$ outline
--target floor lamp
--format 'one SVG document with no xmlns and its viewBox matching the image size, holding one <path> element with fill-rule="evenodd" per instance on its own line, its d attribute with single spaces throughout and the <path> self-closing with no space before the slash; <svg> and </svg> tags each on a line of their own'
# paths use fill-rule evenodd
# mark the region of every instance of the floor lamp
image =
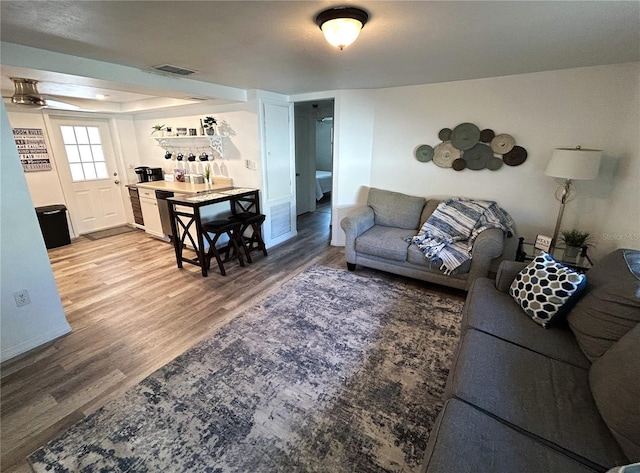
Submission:
<svg viewBox="0 0 640 473">
<path fill-rule="evenodd" d="M 545 171 L 545 175 L 557 178 L 565 179 L 565 183 L 556 190 L 556 198 L 561 202 L 551 245 L 553 249 L 556 246 L 566 202 L 571 201 L 575 196 L 575 188 L 572 183 L 573 180 L 591 180 L 597 178 L 599 171 L 600 161 L 602 154 L 602 150 L 588 149 L 584 149 L 579 146 L 575 148 L 559 148 L 555 149 Z"/>
</svg>

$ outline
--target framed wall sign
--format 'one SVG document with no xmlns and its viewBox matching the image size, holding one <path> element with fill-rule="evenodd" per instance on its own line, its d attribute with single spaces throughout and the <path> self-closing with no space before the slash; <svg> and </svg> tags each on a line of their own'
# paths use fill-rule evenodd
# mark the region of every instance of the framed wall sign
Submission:
<svg viewBox="0 0 640 473">
<path fill-rule="evenodd" d="M 14 128 L 13 131 L 14 138 L 20 159 L 25 172 L 38 171 L 50 171 L 52 167 L 45 141 L 43 130 L 36 128 Z"/>
</svg>

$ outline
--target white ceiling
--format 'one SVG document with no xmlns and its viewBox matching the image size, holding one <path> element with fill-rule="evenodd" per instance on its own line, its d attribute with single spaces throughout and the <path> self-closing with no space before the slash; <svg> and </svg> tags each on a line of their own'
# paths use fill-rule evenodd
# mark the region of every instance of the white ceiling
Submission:
<svg viewBox="0 0 640 473">
<path fill-rule="evenodd" d="M 189 79 L 244 89 L 261 89 L 290 95 L 336 89 L 376 88 L 451 81 L 640 60 L 640 2 L 636 1 L 444 1 L 355 1 L 356 5 L 369 11 L 370 19 L 356 42 L 341 52 L 326 43 L 314 21 L 315 15 L 327 7 L 350 4 L 333 1 L 18 1 L 1 0 L 0 5 L 0 36 L 3 41 L 146 70 L 155 65 L 168 63 L 199 71 Z M 75 97 L 95 96 L 97 86 L 115 102 L 139 101 L 156 95 L 177 96 L 169 91 L 156 91 L 150 95 L 111 83 L 22 70 L 22 76 L 43 80 L 39 87 L 41 93 Z M 12 87 L 8 77 L 17 71 L 3 66 L 1 73 L 3 96 Z"/>
</svg>

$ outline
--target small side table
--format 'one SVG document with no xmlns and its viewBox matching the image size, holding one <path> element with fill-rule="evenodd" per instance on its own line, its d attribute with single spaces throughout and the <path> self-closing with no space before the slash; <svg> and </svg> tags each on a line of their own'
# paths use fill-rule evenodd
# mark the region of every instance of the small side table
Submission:
<svg viewBox="0 0 640 473">
<path fill-rule="evenodd" d="M 575 259 L 565 258 L 564 253 L 565 247 L 556 247 L 548 252 L 555 260 L 582 273 L 586 272 L 594 265 L 587 253 L 588 250 L 588 246 L 583 246 L 580 253 Z M 514 260 L 521 262 L 527 262 L 531 261 L 537 256 L 541 254 L 541 250 L 536 248 L 534 243 L 525 241 L 524 237 L 520 237 Z"/>
</svg>

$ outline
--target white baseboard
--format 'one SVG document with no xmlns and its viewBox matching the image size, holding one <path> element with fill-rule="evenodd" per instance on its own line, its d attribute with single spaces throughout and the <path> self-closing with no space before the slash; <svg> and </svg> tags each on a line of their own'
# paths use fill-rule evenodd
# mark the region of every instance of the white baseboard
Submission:
<svg viewBox="0 0 640 473">
<path fill-rule="evenodd" d="M 23 342 L 8 348 L 9 349 L 3 349 L 0 354 L 0 362 L 3 362 L 26 352 L 67 334 L 71 332 L 71 328 L 69 324 L 65 323 L 35 338 Z"/>
</svg>

